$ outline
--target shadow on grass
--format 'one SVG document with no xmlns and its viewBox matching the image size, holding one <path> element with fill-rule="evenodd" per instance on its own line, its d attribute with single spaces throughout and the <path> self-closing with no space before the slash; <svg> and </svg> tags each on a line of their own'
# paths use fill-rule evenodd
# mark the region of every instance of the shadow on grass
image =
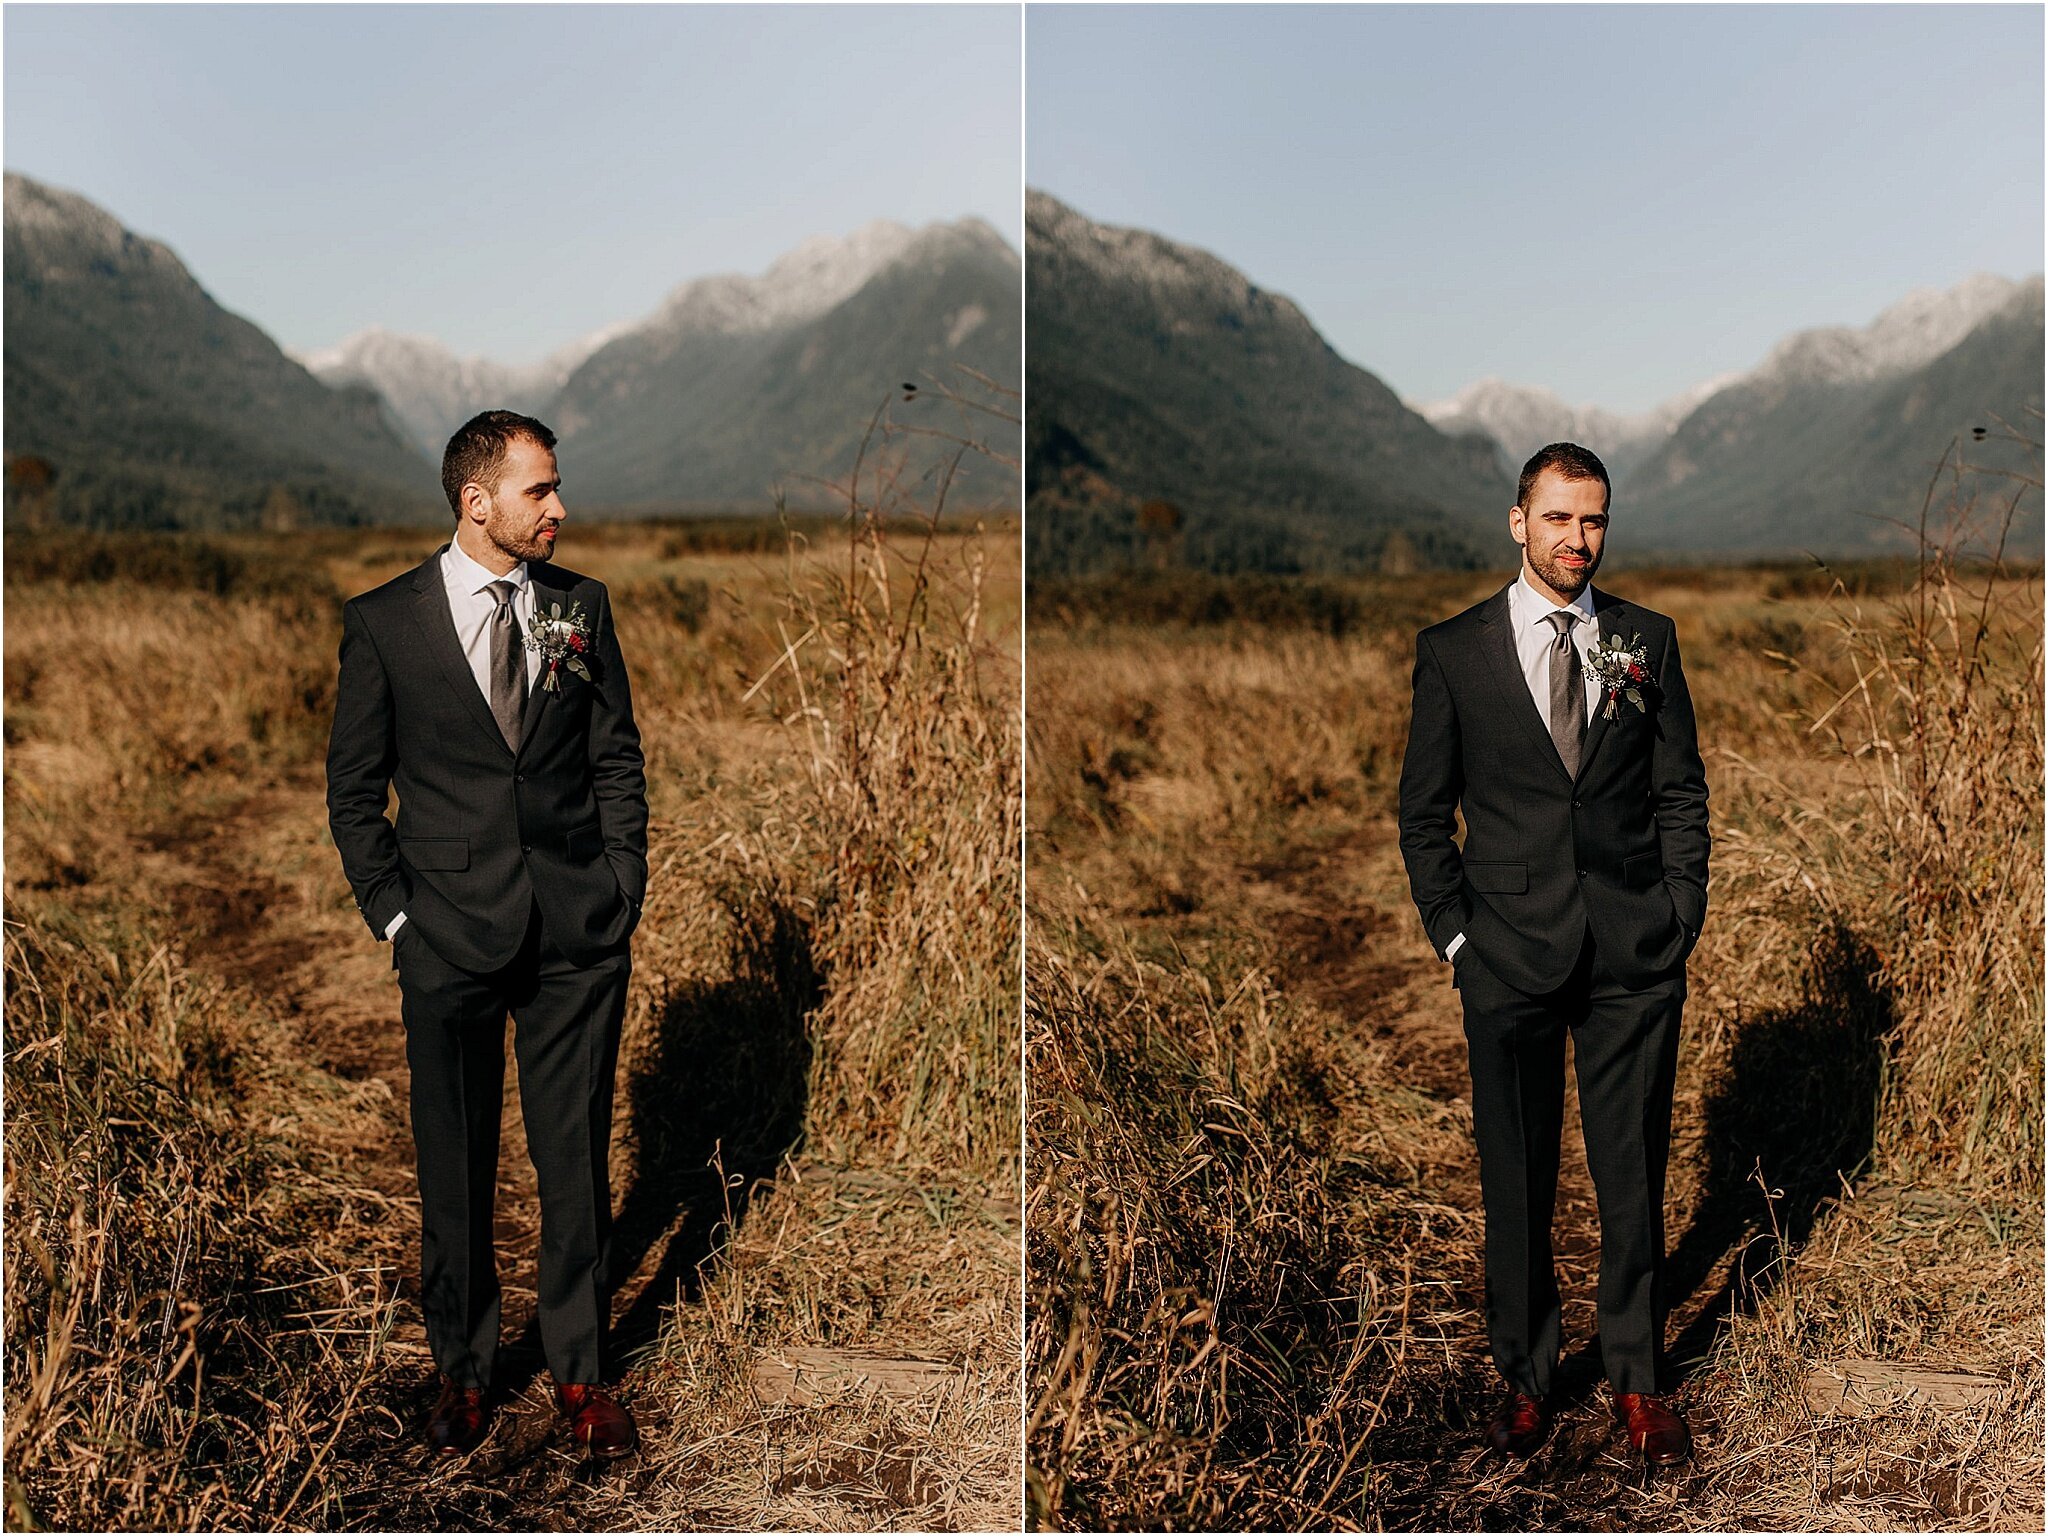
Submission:
<svg viewBox="0 0 2048 1536">
<path fill-rule="evenodd" d="M 822 979 L 808 922 L 787 906 L 765 900 L 738 914 L 727 979 L 671 987 L 657 1009 L 651 1037 L 621 1087 L 637 1164 L 612 1225 L 612 1273 L 630 1277 L 654 1255 L 651 1275 L 614 1323 L 608 1375 L 656 1337 L 663 1307 L 699 1291 L 700 1269 L 719 1251 L 728 1217 L 734 1224 L 802 1135 L 813 1046 L 807 1021 L 822 1001 Z M 341 1489 L 326 1525 L 398 1530 L 531 1528 L 533 1511 L 554 1505 L 569 1483 L 633 1476 L 634 1458 L 612 1466 L 563 1462 L 561 1427 L 552 1410 L 519 1399 L 547 1370 L 536 1318 L 500 1347 L 492 1388 L 500 1410 L 487 1443 L 471 1458 L 445 1465 L 427 1451 L 419 1435 L 437 1390 L 434 1380 L 407 1376 L 377 1414 L 359 1415 L 340 1453 L 363 1468 L 357 1485 Z"/>
<path fill-rule="evenodd" d="M 1705 1102 L 1706 1191 L 1688 1229 L 1667 1260 L 1666 1286 L 1675 1310 L 1711 1284 L 1713 1293 L 1669 1349 L 1674 1370 L 1681 1379 L 1710 1355 L 1738 1312 L 1751 1313 L 1776 1284 L 1829 1205 L 1866 1165 L 1874 1143 L 1877 1112 L 1895 1020 L 1892 998 L 1879 978 L 1878 956 L 1859 938 L 1839 925 L 1819 936 L 1798 1005 L 1755 1017 L 1740 1025 L 1728 1062 Z"/>
<path fill-rule="evenodd" d="M 621 1359 L 654 1340 L 662 1307 L 700 1288 L 700 1268 L 718 1250 L 727 1218 L 737 1224 L 759 1184 L 770 1179 L 803 1132 L 813 1046 L 807 1022 L 823 1000 L 823 982 L 807 922 L 787 907 L 772 904 L 744 915 L 734 942 L 732 974 L 726 981 L 680 986 L 665 999 L 653 1047 L 627 1087 L 637 1165 L 614 1228 L 614 1274 L 631 1275 L 659 1242 L 665 1245 L 654 1272 L 614 1328 L 613 1354 Z"/>
<path fill-rule="evenodd" d="M 1869 946 L 1837 927 L 1817 940 L 1800 1002 L 1743 1020 L 1704 1104 L 1704 1199 L 1667 1260 L 1666 1287 L 1675 1312 L 1705 1293 L 1705 1303 L 1670 1347 L 1675 1386 L 1709 1357 L 1734 1316 L 1752 1312 L 1777 1282 L 1830 1203 L 1866 1164 L 1872 1145 L 1895 1013 Z M 1499 1378 L 1482 1358 L 1461 1359 L 1438 1383 L 1436 1401 L 1412 1404 L 1407 1421 L 1376 1437 L 1376 1451 L 1405 1474 L 1370 1510 L 1371 1518 L 1389 1529 L 1616 1529 L 1624 1488 L 1645 1488 L 1653 1478 L 1622 1454 L 1605 1410 L 1604 1373 L 1597 1338 L 1590 1338 L 1559 1364 L 1554 1402 L 1560 1420 L 1551 1440 L 1524 1465 L 1504 1464 L 1479 1453 L 1486 1415 L 1499 1397 Z M 1755 1176 L 1759 1169 L 1775 1195 L 1769 1200 Z"/>
<path fill-rule="evenodd" d="M 822 1001 L 823 983 L 807 921 L 785 906 L 766 902 L 739 918 L 728 979 L 673 986 L 659 1005 L 652 1041 L 623 1087 L 636 1163 L 613 1224 L 612 1274 L 631 1277 L 659 1249 L 652 1273 L 614 1323 L 609 1344 L 610 1376 L 657 1336 L 662 1309 L 700 1291 L 700 1269 L 722 1246 L 728 1221 L 737 1225 L 759 1185 L 769 1180 L 803 1133 L 813 1046 L 807 1021 Z M 515 1393 L 545 1367 L 537 1318 L 500 1355 L 500 1386 Z"/>
</svg>

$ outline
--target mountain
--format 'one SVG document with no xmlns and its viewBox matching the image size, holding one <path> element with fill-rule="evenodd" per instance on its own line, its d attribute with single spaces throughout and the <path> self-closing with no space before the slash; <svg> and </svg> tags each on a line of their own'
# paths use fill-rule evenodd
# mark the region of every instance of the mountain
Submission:
<svg viewBox="0 0 2048 1536">
<path fill-rule="evenodd" d="M 1798 333 L 1778 345 L 1760 366 L 1703 401 L 1617 489 L 1619 511 L 1644 545 L 1686 552 L 1868 554 L 1907 549 L 1910 537 L 1892 521 L 1916 518 L 1930 478 L 1952 440 L 1960 438 L 1969 463 L 2041 479 L 2041 451 L 2000 439 L 1997 418 L 2038 442 L 2043 394 L 2043 287 L 2039 275 L 2023 282 L 1979 276 L 1947 292 L 1915 291 L 1864 329 L 1834 327 Z M 2042 548 L 2041 501 L 2036 489 L 2024 498 L 2015 524 L 2023 552 Z M 1988 427 L 1994 435 L 1977 444 L 1970 429 Z"/>
<path fill-rule="evenodd" d="M 303 354 L 289 354 L 329 385 L 363 384 L 379 392 L 414 440 L 437 465 L 454 430 L 481 410 L 502 408 L 542 416 L 576 366 L 625 327 L 614 326 L 572 343 L 530 368 L 514 368 L 483 358 L 460 358 L 434 338 L 398 334 L 376 327 L 356 333 L 334 347 Z"/>
<path fill-rule="evenodd" d="M 879 407 L 891 429 L 865 462 L 891 465 L 905 488 L 928 487 L 964 433 L 1009 458 L 1009 465 L 969 453 L 951 487 L 949 506 L 1015 504 L 1020 431 L 1012 407 L 966 375 L 972 369 L 1012 392 L 1021 384 L 1020 259 L 995 232 L 975 219 L 917 229 L 877 222 L 844 239 L 811 239 L 759 276 L 717 276 L 684 285 L 647 321 L 608 328 L 525 370 L 454 355 L 435 340 L 371 330 L 301 359 L 284 354 L 259 328 L 219 307 L 165 245 L 135 235 L 85 199 L 10 173 L 6 179 L 5 255 L 7 508 L 10 519 L 115 526 L 213 526 L 405 520 L 439 515 L 438 462 L 448 434 L 477 410 L 501 405 L 539 415 L 557 429 L 565 477 L 582 507 L 765 504 L 781 488 L 795 506 L 835 500 L 816 483 L 846 474 Z M 944 398 L 949 388 L 995 415 Z"/>
<path fill-rule="evenodd" d="M 330 388 L 283 354 L 259 328 L 218 305 L 166 245 L 133 233 L 87 199 L 9 172 L 4 183 L 5 443 L 9 518 L 110 527 L 227 526 L 353 523 L 427 517 L 439 500 L 435 468 L 412 447 L 373 390 Z"/>
<path fill-rule="evenodd" d="M 1027 195 L 1027 527 L 1033 573 L 1086 571 L 1150 558 L 1216 569 L 1291 570 L 1472 563 L 1505 538 L 1504 515 L 1514 491 L 1490 439 L 1446 435 L 1404 404 L 1378 378 L 1338 356 L 1297 306 L 1211 255 L 1150 233 L 1098 224 L 1039 190 Z"/>
<path fill-rule="evenodd" d="M 1498 442 L 1513 475 L 1539 448 L 1557 441 L 1573 441 L 1597 452 L 1618 484 L 1653 453 L 1686 415 L 1737 376 L 1731 374 L 1708 380 L 1642 413 L 1620 414 L 1594 406 L 1571 406 L 1550 391 L 1489 377 L 1468 385 L 1449 398 L 1415 407 L 1430 421 L 1446 433 L 1481 433 Z"/>
<path fill-rule="evenodd" d="M 968 219 L 916 229 L 878 221 L 844 239 L 814 238 L 784 256 L 760 276 L 720 275 L 684 284 L 654 315 L 610 338 L 569 374 L 550 406 L 565 470 L 581 499 L 609 505 L 762 502 L 779 487 L 794 505 L 834 500 L 815 481 L 843 476 L 853 465 L 871 418 L 910 382 L 920 397 L 890 405 L 889 420 L 917 429 L 974 436 L 1017 462 L 1016 423 L 961 411 L 933 393 L 938 385 L 982 401 L 987 395 L 961 371 L 973 370 L 1014 392 L 1022 375 L 1018 256 L 987 224 Z M 962 463 L 952 502 L 1016 503 L 1016 470 L 971 453 Z M 953 446 L 916 430 L 894 438 L 908 480 L 929 477 Z"/>
<path fill-rule="evenodd" d="M 1979 274 L 1947 290 L 1915 289 L 1865 327 L 1817 327 L 1788 336 L 1754 369 L 1711 379 L 1645 413 L 1627 416 L 1590 406 L 1571 407 L 1550 392 L 1488 377 L 1419 410 L 1444 430 L 1484 433 L 1515 466 L 1545 443 L 1567 438 L 1593 448 L 1608 464 L 1632 548 L 1751 556 L 1806 551 L 1851 555 L 1903 548 L 1903 534 L 1882 520 L 1916 514 L 1929 475 L 1951 438 L 1998 415 L 2025 432 L 2028 406 L 2041 403 L 2040 283 Z M 1994 440 L 1972 447 L 1971 462 L 2002 470 L 2024 470 L 2029 460 L 2017 445 Z M 2037 519 L 2022 538 L 2039 545 Z"/>
<path fill-rule="evenodd" d="M 1803 384 L 1851 384 L 1903 373 L 1924 366 L 1950 350 L 1988 319 L 2007 308 L 2030 285 L 1990 274 L 1977 274 L 1948 290 L 1917 288 L 1881 313 L 1867 328 L 1832 326 L 1799 331 L 1778 344 L 1759 367 L 1741 379 L 1746 384 L 1766 387 Z"/>
</svg>

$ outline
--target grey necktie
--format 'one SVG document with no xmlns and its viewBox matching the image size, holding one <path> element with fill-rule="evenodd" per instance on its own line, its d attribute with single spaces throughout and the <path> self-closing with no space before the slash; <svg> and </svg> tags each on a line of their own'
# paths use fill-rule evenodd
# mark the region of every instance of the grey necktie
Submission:
<svg viewBox="0 0 2048 1536">
<path fill-rule="evenodd" d="M 515 584 L 503 580 L 490 583 L 488 588 L 497 605 L 490 619 L 490 690 L 492 710 L 508 745 L 516 751 L 521 739 L 526 691 L 526 672 L 522 632 L 511 600 L 516 590 Z"/>
<path fill-rule="evenodd" d="M 1577 774 L 1586 729 L 1584 684 L 1580 658 L 1571 637 L 1572 628 L 1580 616 L 1577 611 L 1567 609 L 1548 614 L 1545 619 L 1556 631 L 1557 637 L 1549 652 L 1550 724 L 1552 738 L 1568 772 Z"/>
</svg>

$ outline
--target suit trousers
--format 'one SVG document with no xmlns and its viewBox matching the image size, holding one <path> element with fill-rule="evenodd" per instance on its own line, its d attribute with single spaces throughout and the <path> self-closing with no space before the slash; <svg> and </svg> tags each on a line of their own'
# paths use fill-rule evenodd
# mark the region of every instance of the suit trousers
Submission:
<svg viewBox="0 0 2048 1536">
<path fill-rule="evenodd" d="M 1602 1362 L 1615 1392 L 1666 1391 L 1663 1203 L 1680 1019 L 1687 984 L 1683 968 L 1645 988 L 1626 988 L 1602 965 L 1589 928 L 1576 966 L 1562 988 L 1542 995 L 1524 994 L 1489 971 L 1468 940 L 1454 960 L 1468 1047 L 1485 1219 L 1486 1307 L 1492 1358 L 1510 1384 L 1536 1397 L 1550 1393 L 1561 1349 L 1561 1315 L 1551 1236 L 1560 1151 L 1567 1031 L 1573 1044 L 1585 1150 L 1596 1193 L 1601 1239 L 1597 1310 Z"/>
<path fill-rule="evenodd" d="M 627 944 L 586 967 L 571 963 L 548 939 L 536 904 L 517 955 L 505 968 L 479 975 L 451 965 L 409 921 L 394 938 L 411 1079 L 410 1099 L 422 1209 L 421 1304 L 432 1353 L 440 1370 L 462 1385 L 489 1387 L 498 1341 L 501 1308 L 493 1225 L 504 1073 L 504 1021 L 512 1015 L 522 1113 L 541 1206 L 537 1317 L 547 1364 L 558 1381 L 597 1383 L 607 1380 L 612 1212 L 608 1159 L 615 1074 L 631 962 Z"/>
</svg>

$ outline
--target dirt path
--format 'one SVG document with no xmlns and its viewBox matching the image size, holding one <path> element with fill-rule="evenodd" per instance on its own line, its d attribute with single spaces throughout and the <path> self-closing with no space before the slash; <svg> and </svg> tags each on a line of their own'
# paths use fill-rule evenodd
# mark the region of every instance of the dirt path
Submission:
<svg viewBox="0 0 2048 1536">
<path fill-rule="evenodd" d="M 1475 1213 L 1482 1209 L 1477 1151 L 1470 1138 L 1471 1088 L 1460 1004 L 1446 965 L 1436 959 L 1406 898 L 1405 875 L 1390 826 L 1369 828 L 1354 840 L 1282 871 L 1279 882 L 1295 901 L 1280 930 L 1298 958 L 1292 986 L 1308 999 L 1348 1019 L 1362 1035 L 1386 1044 L 1401 1082 L 1442 1102 L 1469 1134 L 1459 1139 L 1462 1156 L 1431 1167 L 1429 1182 L 1442 1190 L 1445 1202 Z M 1585 1160 L 1574 1079 L 1567 1081 L 1565 1123 L 1553 1234 L 1564 1313 L 1566 1351 L 1594 1333 L 1593 1285 L 1597 1277 L 1599 1242 L 1595 1193 Z M 1456 1293 L 1483 1317 L 1483 1274 L 1475 1269 L 1459 1274 Z M 1397 909 L 1388 912 L 1377 892 L 1398 890 Z M 1360 887 L 1375 894 L 1371 906 L 1358 905 Z"/>
<path fill-rule="evenodd" d="M 508 1036 L 495 1229 L 503 1297 L 500 1422 L 483 1451 L 454 1468 L 436 1464 L 424 1450 L 420 1433 L 434 1396 L 434 1370 L 417 1302 L 417 1189 L 408 1104 L 409 1082 L 398 984 L 389 953 L 363 926 L 326 838 L 324 793 L 316 782 L 258 788 L 224 815 L 152 836 L 138 852 L 141 876 L 182 914 L 187 962 L 249 991 L 297 1033 L 306 1061 L 345 1080 L 368 1085 L 384 1107 L 369 1138 L 345 1151 L 351 1172 L 395 1210 L 364 1265 L 381 1265 L 401 1297 L 394 1333 L 382 1346 L 386 1362 L 355 1440 L 336 1459 L 359 1470 L 341 1516 L 348 1525 L 489 1525 L 547 1529 L 568 1519 L 558 1494 L 590 1469 L 557 1426 L 534 1321 L 539 1222 L 537 1191 L 518 1105 L 517 1069 Z M 645 1279 L 636 1273 L 620 1287 L 628 1305 Z"/>
<path fill-rule="evenodd" d="M 1461 1134 L 1438 1139 L 1446 1154 L 1418 1170 L 1417 1186 L 1432 1200 L 1460 1212 L 1472 1239 L 1414 1249 L 1415 1273 L 1449 1281 L 1454 1321 L 1444 1344 L 1451 1358 L 1435 1414 L 1388 1428 L 1374 1451 L 1386 1477 L 1377 1511 L 1393 1527 L 1626 1529 L 1650 1501 L 1665 1509 L 1690 1474 L 1665 1475 L 1654 1489 L 1612 1426 L 1597 1352 L 1595 1306 L 1599 1244 L 1596 1200 L 1585 1161 L 1574 1077 L 1569 1080 L 1553 1238 L 1564 1311 L 1563 1409 L 1550 1442 L 1524 1465 L 1511 1464 L 1478 1448 L 1501 1386 L 1486 1353 L 1478 1159 L 1471 1137 L 1470 1081 L 1458 996 L 1414 917 L 1392 822 L 1377 822 L 1332 845 L 1294 851 L 1251 872 L 1250 906 L 1273 930 L 1288 961 L 1280 972 L 1282 988 L 1318 1005 L 1388 1052 L 1398 1081 L 1440 1103 Z M 1671 1338 L 1690 1322 L 1701 1298 L 1692 1298 L 1672 1316 Z M 1693 1417 L 1695 1434 L 1710 1440 L 1712 1427 Z"/>
<path fill-rule="evenodd" d="M 418 1307 L 418 1207 L 400 991 L 389 953 L 363 926 L 327 837 L 323 785 L 312 775 L 221 796 L 214 812 L 164 829 L 135 848 L 133 879 L 176 915 L 188 967 L 244 990 L 295 1035 L 303 1060 L 356 1086 L 372 1112 L 368 1130 L 331 1150 L 351 1181 L 376 1194 L 372 1233 L 349 1254 L 397 1294 L 393 1329 L 328 1461 L 340 1502 L 312 1517 L 327 1528 L 573 1530 L 694 1521 L 700 1496 L 715 1528 L 888 1526 L 907 1518 L 1004 1525 L 1015 1502 L 1014 1412 L 997 1395 L 1014 1393 L 1015 1367 L 966 1363 L 953 1336 L 889 1338 L 770 1338 L 756 1357 L 736 1362 L 721 1354 L 708 1311 L 693 1311 L 680 1333 L 713 1373 L 741 1366 L 739 1381 L 689 1397 L 676 1392 L 675 1329 L 661 1314 L 694 1280 L 726 1201 L 693 1203 L 710 1173 L 681 1194 L 652 1179 L 614 1302 L 614 1340 L 628 1364 L 619 1388 L 642 1428 L 642 1453 L 612 1466 L 591 1462 L 560 1424 L 534 1320 L 539 1218 L 535 1176 L 527 1154 L 509 1022 L 495 1229 L 503 1303 L 493 1431 L 477 1453 L 449 1464 L 430 1454 L 422 1439 L 437 1383 Z M 935 1187 L 885 1171 L 801 1164 L 798 1180 L 839 1224 L 894 1223 L 912 1205 L 937 1294 L 958 1281 L 957 1247 L 1015 1255 L 1021 1216 L 1014 1199 L 980 1201 L 977 1221 L 939 1222 L 929 1202 Z M 625 1147 L 633 1116 L 622 1090 L 611 1165 L 621 1233 L 642 1180 Z M 910 1426 L 943 1419 L 968 1437 L 925 1444 Z M 845 1280 L 915 1293 L 897 1274 L 859 1270 Z M 1000 1465 L 983 1467 L 990 1444 L 1010 1449 Z M 773 1236 L 755 1259 L 781 1264 Z M 637 1365 L 633 1349 L 662 1342 Z"/>
</svg>

